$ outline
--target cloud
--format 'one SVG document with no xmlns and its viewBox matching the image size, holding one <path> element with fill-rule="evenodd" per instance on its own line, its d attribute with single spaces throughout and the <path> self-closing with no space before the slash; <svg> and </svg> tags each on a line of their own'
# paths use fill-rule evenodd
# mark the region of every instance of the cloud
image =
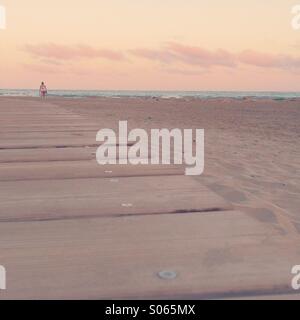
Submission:
<svg viewBox="0 0 300 320">
<path fill-rule="evenodd" d="M 175 60 L 176 57 L 172 53 L 167 51 L 168 50 L 159 50 L 143 48 L 141 48 L 137 49 L 129 50 L 129 53 L 133 54 L 133 55 L 151 60 L 154 60 L 159 61 L 165 63 L 170 63 Z"/>
<path fill-rule="evenodd" d="M 46 65 L 50 65 L 59 66 L 63 64 L 63 62 L 57 60 L 51 59 L 43 58 L 39 60 L 41 61 L 39 62 L 46 64 Z"/>
<path fill-rule="evenodd" d="M 190 65 L 194 65 L 201 66 L 207 68 L 214 66 L 236 67 L 235 55 L 232 54 L 225 50 L 220 49 L 213 51 L 207 50 L 200 47 L 182 45 L 178 43 L 172 42 L 167 42 L 163 48 L 156 50 L 143 48 L 132 50 L 130 50 L 130 53 L 136 56 L 142 57 L 147 59 L 154 60 L 164 63 L 178 62 Z"/>
<path fill-rule="evenodd" d="M 231 68 L 236 68 L 241 64 L 264 68 L 274 68 L 288 70 L 300 68 L 300 57 L 296 57 L 286 54 L 274 54 L 258 52 L 253 50 L 245 50 L 236 54 L 223 49 L 212 50 L 208 50 L 200 47 L 183 45 L 175 42 L 168 42 L 161 48 L 156 50 L 154 49 L 140 48 L 128 51 L 133 55 L 154 61 L 158 61 L 163 64 L 175 64 L 180 63 L 191 66 L 197 66 L 206 69 L 213 67 L 219 66 Z"/>
<path fill-rule="evenodd" d="M 177 59 L 188 64 L 204 66 L 204 67 L 217 66 L 215 65 L 230 67 L 236 67 L 236 60 L 235 55 L 225 50 L 221 49 L 213 51 L 208 50 L 200 47 L 183 45 L 173 42 L 169 42 L 167 45 L 167 49 L 174 55 L 175 55 Z"/>
<path fill-rule="evenodd" d="M 35 56 L 43 58 L 61 60 L 68 60 L 84 58 L 102 58 L 112 60 L 122 60 L 125 58 L 122 52 L 106 49 L 100 49 L 94 48 L 90 46 L 80 44 L 71 46 L 69 45 L 62 45 L 51 43 L 46 44 L 36 44 L 38 45 L 26 44 L 22 49 Z"/>
<path fill-rule="evenodd" d="M 210 71 L 207 69 L 202 69 L 200 70 L 196 69 L 189 70 L 191 69 L 175 68 L 171 68 L 167 67 L 169 68 L 162 68 L 161 70 L 164 72 L 171 74 L 186 76 L 197 76 L 205 74 Z"/>
<path fill-rule="evenodd" d="M 295 72 L 300 69 L 300 57 L 295 57 L 289 54 L 275 54 L 260 52 L 253 50 L 246 50 L 236 53 L 223 49 L 210 50 L 198 46 L 186 45 L 176 42 L 167 42 L 156 48 L 137 48 L 129 50 L 125 52 L 112 50 L 105 48 L 101 49 L 81 44 L 75 45 L 61 45 L 52 43 L 44 44 L 35 44 L 37 45 L 28 44 L 22 47 L 22 49 L 34 56 L 39 58 L 40 63 L 53 67 L 63 65 L 66 67 L 66 63 L 71 63 L 77 59 L 94 59 L 99 58 L 117 61 L 127 61 L 129 56 L 146 59 L 150 61 L 159 62 L 166 72 L 187 75 L 194 75 L 202 73 L 216 67 L 224 67 L 228 70 L 233 70 L 242 65 L 246 65 L 261 68 L 270 68 Z M 45 69 L 45 66 L 40 67 Z"/>
<path fill-rule="evenodd" d="M 251 50 L 247 50 L 242 52 L 239 56 L 239 61 L 242 63 L 258 67 L 269 68 L 291 69 L 296 68 L 300 68 L 300 59 L 286 54 L 271 54 L 258 52 Z"/>
</svg>

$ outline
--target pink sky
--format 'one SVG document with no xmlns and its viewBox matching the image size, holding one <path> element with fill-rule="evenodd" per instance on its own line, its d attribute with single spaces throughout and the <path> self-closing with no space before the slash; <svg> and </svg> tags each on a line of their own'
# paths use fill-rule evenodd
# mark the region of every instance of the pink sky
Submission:
<svg viewBox="0 0 300 320">
<path fill-rule="evenodd" d="M 293 30 L 291 26 L 291 9 L 298 1 L 276 0 L 268 1 L 254 0 L 247 2 L 235 0 L 212 0 L 208 1 L 190 0 L 112 0 L 108 1 L 96 0 L 79 1 L 65 0 L 40 1 L 34 0 L 0 0 L 0 5 L 6 6 L 7 16 L 7 30 L 0 30 L 0 50 L 1 54 L 0 67 L 0 88 L 35 88 L 44 80 L 52 89 L 82 89 L 183 90 L 267 90 L 300 91 L 300 31 Z"/>
</svg>

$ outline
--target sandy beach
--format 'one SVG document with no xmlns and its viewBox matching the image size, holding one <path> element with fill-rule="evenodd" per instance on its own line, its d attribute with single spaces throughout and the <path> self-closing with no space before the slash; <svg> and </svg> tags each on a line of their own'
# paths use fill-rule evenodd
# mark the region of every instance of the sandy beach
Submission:
<svg viewBox="0 0 300 320">
<path fill-rule="evenodd" d="M 300 261 L 299 243 L 300 235 L 300 141 L 300 100 L 232 99 L 91 98 L 76 99 L 52 97 L 42 101 L 38 98 L 0 97 L 0 261 L 9 271 L 9 287 L 0 297 L 5 299 L 18 298 L 159 298 L 190 297 L 194 298 L 243 297 L 299 298 L 291 288 L 291 267 Z M 119 120 L 127 120 L 129 129 L 140 128 L 148 130 L 156 128 L 205 129 L 205 168 L 203 175 L 186 177 L 181 166 L 99 166 L 95 161 L 96 131 L 106 128 L 117 130 Z M 176 277 L 161 281 L 157 275 L 162 270 L 175 270 Z"/>
<path fill-rule="evenodd" d="M 299 173 L 300 163 L 300 130 L 299 126 L 300 114 L 300 100 L 290 101 L 259 100 L 245 99 L 241 100 L 227 99 L 213 99 L 209 100 L 191 99 L 149 99 L 139 98 L 123 99 L 92 98 L 75 100 L 69 99 L 54 98 L 47 101 L 90 119 L 96 120 L 99 125 L 99 129 L 107 127 L 117 131 L 119 120 L 128 120 L 129 129 L 140 128 L 149 130 L 153 128 L 189 128 L 194 129 L 201 128 L 205 129 L 205 167 L 204 174 L 196 178 L 237 207 L 241 207 L 257 218 L 263 221 L 276 224 L 282 218 L 287 219 L 300 231 L 300 217 L 299 213 L 300 203 L 300 177 Z"/>
</svg>

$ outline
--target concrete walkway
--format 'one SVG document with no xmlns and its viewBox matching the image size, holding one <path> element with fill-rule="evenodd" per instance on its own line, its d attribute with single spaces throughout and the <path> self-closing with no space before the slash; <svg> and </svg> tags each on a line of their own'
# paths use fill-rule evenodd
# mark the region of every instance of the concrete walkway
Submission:
<svg viewBox="0 0 300 320">
<path fill-rule="evenodd" d="M 0 98 L 0 264 L 7 269 L 7 290 L 0 290 L 0 299 L 44 299 L 161 298 L 201 298 L 266 297 L 277 298 L 282 295 L 298 299 L 291 287 L 291 266 L 300 263 L 299 238 L 283 228 L 275 228 L 235 209 L 232 205 L 191 177 L 184 176 L 184 169 L 179 166 L 125 166 L 119 165 L 101 166 L 96 163 L 95 156 L 97 144 L 95 137 L 98 130 L 105 126 L 85 117 L 67 111 L 57 105 L 32 99 Z"/>
</svg>

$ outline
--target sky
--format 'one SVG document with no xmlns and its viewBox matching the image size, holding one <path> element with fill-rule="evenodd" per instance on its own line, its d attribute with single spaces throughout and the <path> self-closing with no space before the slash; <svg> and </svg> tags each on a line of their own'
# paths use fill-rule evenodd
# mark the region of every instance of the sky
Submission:
<svg viewBox="0 0 300 320">
<path fill-rule="evenodd" d="M 78 0 L 53 0 L 49 1 L 27 0 L 0 0 L 0 4 L 6 8 L 6 30 L 0 30 L 0 88 L 38 88 L 41 81 L 45 81 L 49 89 L 141 90 L 245 90 L 300 91 L 300 30 L 294 30 L 291 25 L 292 15 L 291 10 L 294 5 L 300 4 L 300 0 L 253 0 L 249 1 L 233 0 Z"/>
</svg>

